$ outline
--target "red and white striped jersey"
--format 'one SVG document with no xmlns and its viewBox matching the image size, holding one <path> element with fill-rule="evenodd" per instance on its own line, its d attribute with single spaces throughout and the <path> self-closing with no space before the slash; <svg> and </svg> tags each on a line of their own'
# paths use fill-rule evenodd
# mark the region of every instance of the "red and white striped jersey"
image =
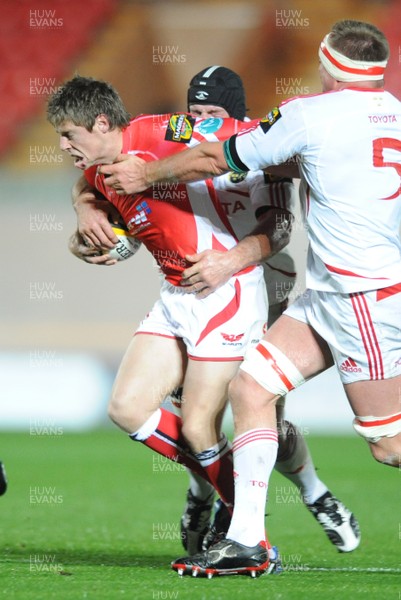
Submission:
<svg viewBox="0 0 401 600">
<path fill-rule="evenodd" d="M 185 258 L 185 254 L 193 254 L 206 249 L 228 250 L 256 224 L 256 211 L 263 205 L 281 206 L 289 208 L 292 201 L 292 184 L 273 184 L 267 188 L 263 173 L 249 174 L 239 187 L 230 180 L 230 174 L 215 179 L 187 184 L 157 184 L 139 194 L 121 196 L 104 184 L 104 176 L 98 173 L 96 166 L 85 170 L 85 175 L 90 184 L 97 188 L 119 211 L 132 234 L 144 244 L 154 257 L 168 281 L 174 285 L 179 285 L 182 271 L 189 266 Z M 124 132 L 122 153 L 135 154 L 146 160 L 158 159 L 184 150 L 188 147 L 203 141 L 222 141 L 249 124 L 233 119 L 213 118 L 196 122 L 190 115 L 146 115 L 135 118 Z"/>
<path fill-rule="evenodd" d="M 174 285 L 179 285 L 182 271 L 190 265 L 185 259 L 185 254 L 193 254 L 208 249 L 227 250 L 233 247 L 238 241 L 227 217 L 219 201 L 211 180 L 190 184 L 157 184 L 139 194 L 119 196 L 114 190 L 104 184 L 104 175 L 100 174 L 95 166 L 85 170 L 85 175 L 90 184 L 97 188 L 118 210 L 132 234 L 146 246 L 153 256 L 168 281 Z M 155 160 L 185 150 L 189 141 L 194 137 L 200 141 L 205 139 L 200 132 L 193 132 L 194 119 L 189 115 L 145 115 L 135 118 L 123 132 L 123 142 L 122 153 L 129 153 L 137 155 L 145 160 Z M 226 139 L 230 134 L 238 131 L 242 123 L 233 119 L 220 119 L 221 124 L 216 124 L 214 134 Z"/>
</svg>

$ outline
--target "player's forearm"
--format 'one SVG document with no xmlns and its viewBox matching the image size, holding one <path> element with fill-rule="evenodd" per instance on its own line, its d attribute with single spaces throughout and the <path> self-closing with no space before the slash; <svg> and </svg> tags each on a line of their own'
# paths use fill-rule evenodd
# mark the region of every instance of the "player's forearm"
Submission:
<svg viewBox="0 0 401 600">
<path fill-rule="evenodd" d="M 147 162 L 144 166 L 144 176 L 148 187 L 156 183 L 165 182 L 188 182 L 206 179 L 220 175 L 228 170 L 227 164 L 225 160 L 221 143 L 214 143 L 204 142 L 189 150 L 157 161 Z"/>
<path fill-rule="evenodd" d="M 263 234 L 248 235 L 227 253 L 230 260 L 230 270 L 232 275 L 248 267 L 253 266 L 262 262 L 272 254 L 269 239 Z"/>
<path fill-rule="evenodd" d="M 75 211 L 77 213 L 78 219 L 82 216 L 93 215 L 107 212 L 108 202 L 106 198 L 95 188 L 88 183 L 85 177 L 81 177 L 74 185 L 72 189 L 72 204 Z"/>
<path fill-rule="evenodd" d="M 233 274 L 243 269 L 263 262 L 284 248 L 289 243 L 291 227 L 292 217 L 289 212 L 273 209 L 267 218 L 255 227 L 249 235 L 245 237 L 233 248 L 229 251 L 231 262 L 231 269 Z"/>
<path fill-rule="evenodd" d="M 78 233 L 82 236 L 86 244 L 96 248 L 113 249 L 118 240 L 110 224 L 109 219 L 112 215 L 113 208 L 109 203 L 105 197 L 88 183 L 85 177 L 82 176 L 75 184 L 72 191 L 72 202 L 77 218 Z M 69 248 L 77 257 L 78 254 Z M 114 264 L 105 262 L 105 264 Z M 78 250 L 82 254 L 81 249 Z"/>
<path fill-rule="evenodd" d="M 78 212 L 81 207 L 86 204 L 91 204 L 95 202 L 97 198 L 95 193 L 95 189 L 89 184 L 84 176 L 81 176 L 78 180 L 74 185 L 72 189 L 72 204 L 75 211 Z"/>
</svg>

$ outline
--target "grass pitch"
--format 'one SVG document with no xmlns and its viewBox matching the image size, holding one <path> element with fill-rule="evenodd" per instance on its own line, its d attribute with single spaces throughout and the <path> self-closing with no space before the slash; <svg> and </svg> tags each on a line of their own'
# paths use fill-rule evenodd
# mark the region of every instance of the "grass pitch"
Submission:
<svg viewBox="0 0 401 600">
<path fill-rule="evenodd" d="M 257 579 L 241 576 L 206 579 L 180 578 L 169 568 L 170 561 L 183 554 L 178 526 L 188 479 L 181 467 L 163 460 L 139 444 L 134 444 L 120 431 L 107 430 L 86 434 L 72 435 L 61 432 L 43 432 L 39 435 L 2 433 L 0 455 L 7 468 L 10 488 L 0 500 L 0 597 L 22 600 L 74 599 L 112 600 L 116 599 L 143 600 L 167 599 L 190 600 L 260 599 L 305 600 L 372 598 L 401 599 L 401 508 L 400 471 L 375 464 L 364 442 L 358 438 L 307 437 L 319 474 L 333 492 L 356 513 L 362 529 L 362 545 L 352 554 L 339 554 L 329 542 L 316 522 L 303 506 L 292 485 L 279 474 L 274 474 L 271 482 L 267 524 L 271 541 L 279 546 L 286 569 L 281 575 L 263 576 Z"/>
</svg>

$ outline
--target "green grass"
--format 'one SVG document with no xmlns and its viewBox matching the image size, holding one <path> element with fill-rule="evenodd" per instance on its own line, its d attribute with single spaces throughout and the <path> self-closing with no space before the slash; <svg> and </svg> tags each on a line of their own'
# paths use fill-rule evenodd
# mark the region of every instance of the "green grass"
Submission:
<svg viewBox="0 0 401 600">
<path fill-rule="evenodd" d="M 400 472 L 377 464 L 371 459 L 367 448 L 359 438 L 307 438 L 321 477 L 333 491 L 354 510 L 361 524 L 363 539 L 360 547 L 352 554 L 337 554 L 312 517 L 300 503 L 290 484 L 277 473 L 271 479 L 268 524 L 270 539 L 280 547 L 288 570 L 279 576 L 264 576 L 255 580 L 242 576 L 208 579 L 179 578 L 169 567 L 170 561 L 183 554 L 177 524 L 183 507 L 187 476 L 178 466 L 155 459 L 151 451 L 129 441 L 124 434 L 112 429 L 83 435 L 45 435 L 1 434 L 0 457 L 6 464 L 9 480 L 9 491 L 0 500 L 0 598 L 28 600 L 60 599 L 135 600 L 175 598 L 179 600 L 221 600 L 237 598 L 300 600 L 371 598 L 401 600 L 401 513 Z"/>
</svg>

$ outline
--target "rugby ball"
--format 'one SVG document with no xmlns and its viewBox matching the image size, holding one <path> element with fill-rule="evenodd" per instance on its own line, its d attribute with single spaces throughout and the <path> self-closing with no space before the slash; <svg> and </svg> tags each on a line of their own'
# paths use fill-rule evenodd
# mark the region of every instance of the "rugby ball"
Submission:
<svg viewBox="0 0 401 600">
<path fill-rule="evenodd" d="M 123 261 L 134 256 L 141 246 L 141 242 L 131 235 L 125 225 L 120 223 L 112 223 L 111 224 L 113 230 L 119 241 L 113 249 L 105 249 L 103 254 L 108 254 L 110 258 L 119 261 Z"/>
</svg>

